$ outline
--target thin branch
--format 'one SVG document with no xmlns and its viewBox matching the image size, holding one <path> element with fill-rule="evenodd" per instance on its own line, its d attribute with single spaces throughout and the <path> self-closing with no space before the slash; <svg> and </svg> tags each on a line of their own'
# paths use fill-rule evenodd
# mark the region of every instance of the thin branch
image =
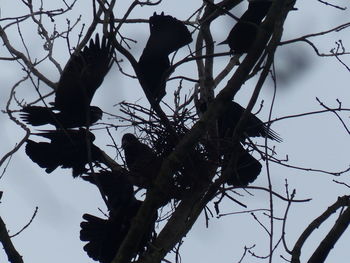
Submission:
<svg viewBox="0 0 350 263">
<path fill-rule="evenodd" d="M 24 226 L 16 233 L 10 236 L 10 238 L 12 238 L 18 235 L 22 232 L 27 228 L 29 227 L 29 226 L 32 222 L 37 214 L 38 210 L 38 207 L 36 207 L 34 212 L 31 218 L 28 223 Z"/>
</svg>

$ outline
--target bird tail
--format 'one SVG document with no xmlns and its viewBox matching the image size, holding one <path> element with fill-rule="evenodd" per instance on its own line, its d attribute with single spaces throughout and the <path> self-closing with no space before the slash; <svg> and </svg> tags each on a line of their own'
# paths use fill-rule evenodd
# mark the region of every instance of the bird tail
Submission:
<svg viewBox="0 0 350 263">
<path fill-rule="evenodd" d="M 88 256 L 97 261 L 104 263 L 111 262 L 118 249 L 120 245 L 121 240 L 119 236 L 118 225 L 109 219 L 102 219 L 98 217 L 88 214 L 84 214 L 83 219 L 87 221 L 81 222 L 80 239 L 83 241 L 88 241 L 88 243 L 83 247 L 84 251 L 88 254 Z"/>
<path fill-rule="evenodd" d="M 20 116 L 23 121 L 34 126 L 39 126 L 51 123 L 54 117 L 53 113 L 50 109 L 46 107 L 36 106 L 25 106 L 21 111 L 21 112 Z"/>
<path fill-rule="evenodd" d="M 102 219 L 98 217 L 88 214 L 84 214 L 83 217 L 86 221 L 81 222 L 80 240 L 85 241 L 90 241 L 94 240 L 95 241 L 101 238 L 100 234 L 104 233 L 107 227 L 107 221 L 106 219 Z"/>
</svg>

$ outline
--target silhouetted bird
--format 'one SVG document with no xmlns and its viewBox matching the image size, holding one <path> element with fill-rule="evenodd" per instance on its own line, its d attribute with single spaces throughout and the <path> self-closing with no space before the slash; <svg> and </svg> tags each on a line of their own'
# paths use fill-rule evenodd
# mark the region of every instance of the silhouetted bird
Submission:
<svg viewBox="0 0 350 263">
<path fill-rule="evenodd" d="M 167 78 L 169 74 L 170 62 L 168 56 L 169 54 L 190 43 L 192 40 L 191 34 L 183 23 L 175 18 L 164 14 L 158 15 L 155 13 L 149 20 L 150 32 L 150 36 L 141 56 L 138 63 L 138 70 L 137 74 L 140 83 L 147 96 L 152 96 L 156 103 L 159 103 L 166 93 L 165 88 Z"/>
<path fill-rule="evenodd" d="M 50 173 L 60 166 L 63 168 L 72 168 L 72 173 L 73 177 L 76 177 L 87 171 L 85 167 L 90 161 L 92 162 L 100 160 L 101 153 L 99 148 L 92 144 L 95 138 L 93 134 L 81 128 L 80 130 L 60 130 L 34 134 L 43 137 L 47 138 L 52 142 L 35 142 L 31 140 L 27 140 L 25 151 L 32 161 L 36 163 L 41 167 L 45 169 L 46 173 Z"/>
<path fill-rule="evenodd" d="M 258 160 L 257 160 L 244 149 L 240 143 L 236 152 L 238 155 L 237 163 L 233 167 L 233 171 L 231 175 L 227 179 L 227 184 L 237 187 L 244 187 L 255 180 L 261 171 L 262 166 Z M 222 152 L 224 157 L 223 159 L 222 172 L 224 172 L 231 158 L 233 153 L 232 148 L 227 145 L 223 147 Z"/>
<path fill-rule="evenodd" d="M 248 151 L 244 149 L 242 145 L 239 142 L 236 149 L 232 146 L 232 138 L 234 130 L 242 115 L 245 109 L 237 103 L 232 101 L 227 111 L 223 115 L 219 117 L 217 122 L 218 128 L 218 136 L 220 140 L 220 153 L 223 157 L 222 162 L 222 172 L 224 172 L 233 154 L 238 154 L 236 165 L 233 168 L 234 170 L 231 175 L 227 180 L 227 184 L 239 187 L 243 187 L 254 181 L 260 173 L 262 166 L 254 157 L 250 155 Z M 240 140 L 243 144 L 248 137 L 266 137 L 281 143 L 282 140 L 279 135 L 271 129 L 252 113 L 248 114 L 243 133 Z"/>
<path fill-rule="evenodd" d="M 249 3 L 247 11 L 246 11 L 232 29 L 229 34 L 226 40 L 219 44 L 228 44 L 231 50 L 236 54 L 247 53 L 253 44 L 256 38 L 258 32 L 258 28 L 264 18 L 268 12 L 272 2 L 271 0 L 250 0 Z"/>
<path fill-rule="evenodd" d="M 136 176 L 145 178 L 147 181 L 151 181 L 157 174 L 159 170 L 161 164 L 161 160 L 157 156 L 155 152 L 148 146 L 140 142 L 133 134 L 128 133 L 123 135 L 122 140 L 122 146 L 124 150 L 126 164 L 131 173 Z"/>
<path fill-rule="evenodd" d="M 125 204 L 122 210 L 118 213 L 111 214 L 108 219 L 104 219 L 88 214 L 83 214 L 83 219 L 86 220 L 81 223 L 80 240 L 89 242 L 83 248 L 92 259 L 100 261 L 102 263 L 110 263 L 117 253 L 119 248 L 127 234 L 130 228 L 132 219 L 133 219 L 142 203 L 142 202 L 135 199 L 132 199 L 129 204 Z M 145 233 L 138 247 L 135 247 L 135 252 L 134 256 L 143 252 L 149 241 L 151 241 L 154 230 L 154 225 L 158 215 L 155 215 L 152 222 Z"/>
<path fill-rule="evenodd" d="M 218 133 L 220 138 L 228 137 L 232 137 L 233 132 L 245 109 L 237 103 L 232 101 L 230 106 L 228 110 L 223 115 L 219 117 L 218 122 Z M 248 116 L 241 140 L 244 141 L 248 137 L 266 137 L 281 143 L 282 139 L 280 137 L 276 132 L 271 129 L 258 118 L 254 114 L 250 113 Z"/>
<path fill-rule="evenodd" d="M 182 21 L 180 21 L 173 17 L 168 15 L 164 15 L 164 11 L 158 16 L 155 12 L 149 20 L 150 32 L 150 36 L 146 45 L 145 50 L 150 53 L 156 53 L 161 56 L 165 55 L 169 55 L 184 46 L 192 42 L 192 38 L 191 34 L 187 28 Z"/>
<path fill-rule="evenodd" d="M 134 193 L 133 186 L 128 180 L 123 172 L 100 171 L 99 173 L 90 174 L 86 176 L 82 176 L 83 179 L 97 186 L 102 188 L 101 189 L 107 200 L 109 204 L 109 208 L 113 209 L 113 212 L 118 212 L 123 210 L 124 206 L 130 204 L 134 198 Z"/>
<path fill-rule="evenodd" d="M 102 118 L 102 110 L 95 106 L 89 106 L 96 90 L 102 83 L 105 76 L 109 70 L 112 64 L 113 48 L 110 42 L 103 36 L 101 44 L 97 33 L 95 41 L 90 40 L 89 46 L 85 46 L 85 48 L 77 54 L 73 54 L 66 65 L 60 78 L 55 95 L 55 100 L 52 107 L 31 106 L 27 106 L 22 109 L 21 118 L 26 122 L 34 126 L 38 126 L 46 124 L 50 124 L 54 125 L 58 128 L 68 128 L 88 126 Z"/>
<path fill-rule="evenodd" d="M 138 63 L 139 72 L 138 73 L 138 78 L 141 85 L 148 98 L 150 96 L 156 101 L 154 102 L 159 103 L 166 93 L 165 89 L 166 85 L 166 80 L 168 76 L 168 71 L 170 68 L 170 62 L 168 56 L 157 56 L 157 54 L 152 54 L 144 52 L 140 59 Z"/>
</svg>

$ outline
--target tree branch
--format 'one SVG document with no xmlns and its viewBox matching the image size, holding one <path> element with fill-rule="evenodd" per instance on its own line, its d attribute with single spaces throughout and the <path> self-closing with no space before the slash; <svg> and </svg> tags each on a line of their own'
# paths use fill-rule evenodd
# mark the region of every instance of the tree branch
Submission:
<svg viewBox="0 0 350 263">
<path fill-rule="evenodd" d="M 14 246 L 8 234 L 5 223 L 4 222 L 0 216 L 0 241 L 3 245 L 3 247 L 8 258 L 9 262 L 14 263 L 23 263 L 22 257 L 21 256 L 17 251 Z"/>
</svg>

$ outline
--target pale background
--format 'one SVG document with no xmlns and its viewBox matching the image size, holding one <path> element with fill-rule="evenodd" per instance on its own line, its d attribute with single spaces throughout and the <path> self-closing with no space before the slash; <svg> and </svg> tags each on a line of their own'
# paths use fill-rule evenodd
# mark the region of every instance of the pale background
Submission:
<svg viewBox="0 0 350 263">
<path fill-rule="evenodd" d="M 12 158 L 5 174 L 0 181 L 0 190 L 4 192 L 0 207 L 0 214 L 11 233 L 15 233 L 25 225 L 31 217 L 35 207 L 39 207 L 38 213 L 31 226 L 12 240 L 26 263 L 48 262 L 53 263 L 93 262 L 82 249 L 84 243 L 79 240 L 80 223 L 83 212 L 102 216 L 98 208 L 106 209 L 95 188 L 79 179 L 72 180 L 69 169 L 58 169 L 49 175 L 26 156 L 22 147 Z M 316 57 L 312 49 L 304 43 L 280 47 L 276 55 L 276 68 L 279 73 L 277 95 L 272 118 L 322 109 L 314 97 L 319 98 L 329 106 L 336 107 L 338 97 L 346 108 L 350 108 L 349 73 L 335 58 Z M 271 127 L 280 134 L 284 141 L 279 144 L 272 142 L 281 159 L 287 154 L 292 165 L 340 172 L 349 166 L 349 136 L 335 116 L 330 113 L 278 121 Z M 268 252 L 268 236 L 249 213 L 210 220 L 209 229 L 205 228 L 204 215 L 200 218 L 186 238 L 181 250 L 182 262 L 238 262 L 245 247 L 256 244 L 255 253 L 265 257 Z M 333 177 L 326 174 L 296 170 L 271 165 L 271 173 L 275 191 L 284 194 L 284 184 L 287 177 L 290 189 L 297 188 L 297 199 L 312 198 L 312 202 L 292 205 L 287 226 L 287 244 L 292 246 L 305 227 L 340 195 L 348 194 L 349 189 L 331 182 Z M 297 2 L 298 11 L 291 12 L 285 25 L 284 40 L 332 28 L 349 20 L 349 12 L 327 7 L 315 0 Z M 123 76 L 114 66 L 95 95 L 92 105 L 96 105 L 108 112 L 119 114 L 118 107 L 112 106 L 123 100 L 145 102 L 144 96 L 137 81 Z M 131 17 L 147 18 L 155 12 L 163 11 L 180 19 L 186 19 L 198 6 L 198 1 L 178 0 L 174 1 L 167 0 L 157 7 L 136 8 Z M 0 61 L 0 108 L 4 111 L 10 89 L 23 75 L 18 63 Z M 23 136 L 24 132 L 10 121 L 6 114 L 0 113 L 1 156 L 10 150 Z M 124 31 L 128 36 L 139 41 L 130 50 L 138 60 L 148 36 L 148 24 L 138 24 L 134 26 L 125 26 Z M 41 58 L 43 41 L 36 34 L 37 28 L 26 22 L 21 29 L 30 50 L 32 58 Z M 341 38 L 345 47 L 350 46 L 349 29 L 315 39 L 320 51 L 326 52 L 335 47 L 335 41 Z M 66 18 L 75 19 L 82 13 L 82 21 L 89 21 L 91 14 L 90 1 L 79 1 L 73 11 L 56 20 L 57 27 L 64 30 Z M 346 231 L 326 262 L 342 262 L 349 257 L 348 247 L 350 240 L 350 233 Z M 260 191 L 251 191 L 255 195 L 238 198 L 250 208 L 269 208 L 268 194 Z M 230 17 L 221 17 L 212 27 L 215 41 L 220 42 L 225 39 L 234 22 Z M 0 0 L 1 18 L 26 14 L 20 1 Z M 302 259 L 306 260 L 317 243 L 333 222 L 329 222 L 318 230 L 302 251 Z M 17 90 L 17 98 L 29 101 L 37 97 L 31 83 L 27 82 Z M 64 42 L 56 42 L 54 57 L 64 66 L 69 56 Z M 237 101 L 245 106 L 256 80 L 250 80 L 238 94 Z M 111 143 L 105 131 L 96 132 L 98 146 L 113 155 L 113 150 L 105 145 Z M 38 67 L 53 81 L 57 81 L 59 77 L 57 70 L 50 64 Z M 272 86 L 270 81 L 265 86 L 259 98 L 265 100 L 265 105 L 269 106 L 272 98 Z M 237 212 L 243 209 L 233 202 L 225 202 L 221 212 Z M 15 40 L 15 47 L 23 50 L 15 26 L 8 33 L 10 38 Z M 275 200 L 276 217 L 282 217 L 286 204 Z M 181 68 L 176 74 L 196 74 L 192 64 Z M 263 171 L 254 185 L 267 186 L 266 171 Z M 118 5 L 116 17 L 120 16 L 131 1 L 124 1 Z M 229 58 L 216 59 L 215 67 L 218 73 Z M 171 102 L 174 84 L 168 84 L 166 100 Z M 258 116 L 265 121 L 268 117 L 268 107 L 264 108 Z M 243 4 L 232 11 L 239 16 L 245 9 L 247 5 Z M 333 3 L 350 8 L 350 1 L 332 1 Z M 349 172 L 335 179 L 349 183 Z M 268 261 L 249 257 L 244 262 L 256 263 Z M 277 249 L 273 262 L 284 262 Z M 176 59 L 183 58 L 189 51 L 184 47 Z M 116 142 L 120 143 L 120 135 L 127 131 L 117 130 Z M 0 262 L 8 262 L 3 250 L 0 254 Z M 127 72 L 133 73 L 126 60 L 123 64 Z M 5 48 L 0 46 L 0 57 L 7 55 Z M 268 218 L 256 213 L 263 222 L 268 223 Z M 217 52 L 228 51 L 227 47 L 219 46 Z M 345 121 L 349 125 L 349 114 L 342 114 Z M 47 9 L 53 8 L 47 0 L 43 5 Z M 186 91 L 193 88 L 191 83 L 185 83 Z M 350 63 L 350 58 L 343 56 L 344 61 Z M 278 224 L 275 231 L 281 231 Z M 53 23 L 47 27 L 52 30 Z"/>
</svg>

